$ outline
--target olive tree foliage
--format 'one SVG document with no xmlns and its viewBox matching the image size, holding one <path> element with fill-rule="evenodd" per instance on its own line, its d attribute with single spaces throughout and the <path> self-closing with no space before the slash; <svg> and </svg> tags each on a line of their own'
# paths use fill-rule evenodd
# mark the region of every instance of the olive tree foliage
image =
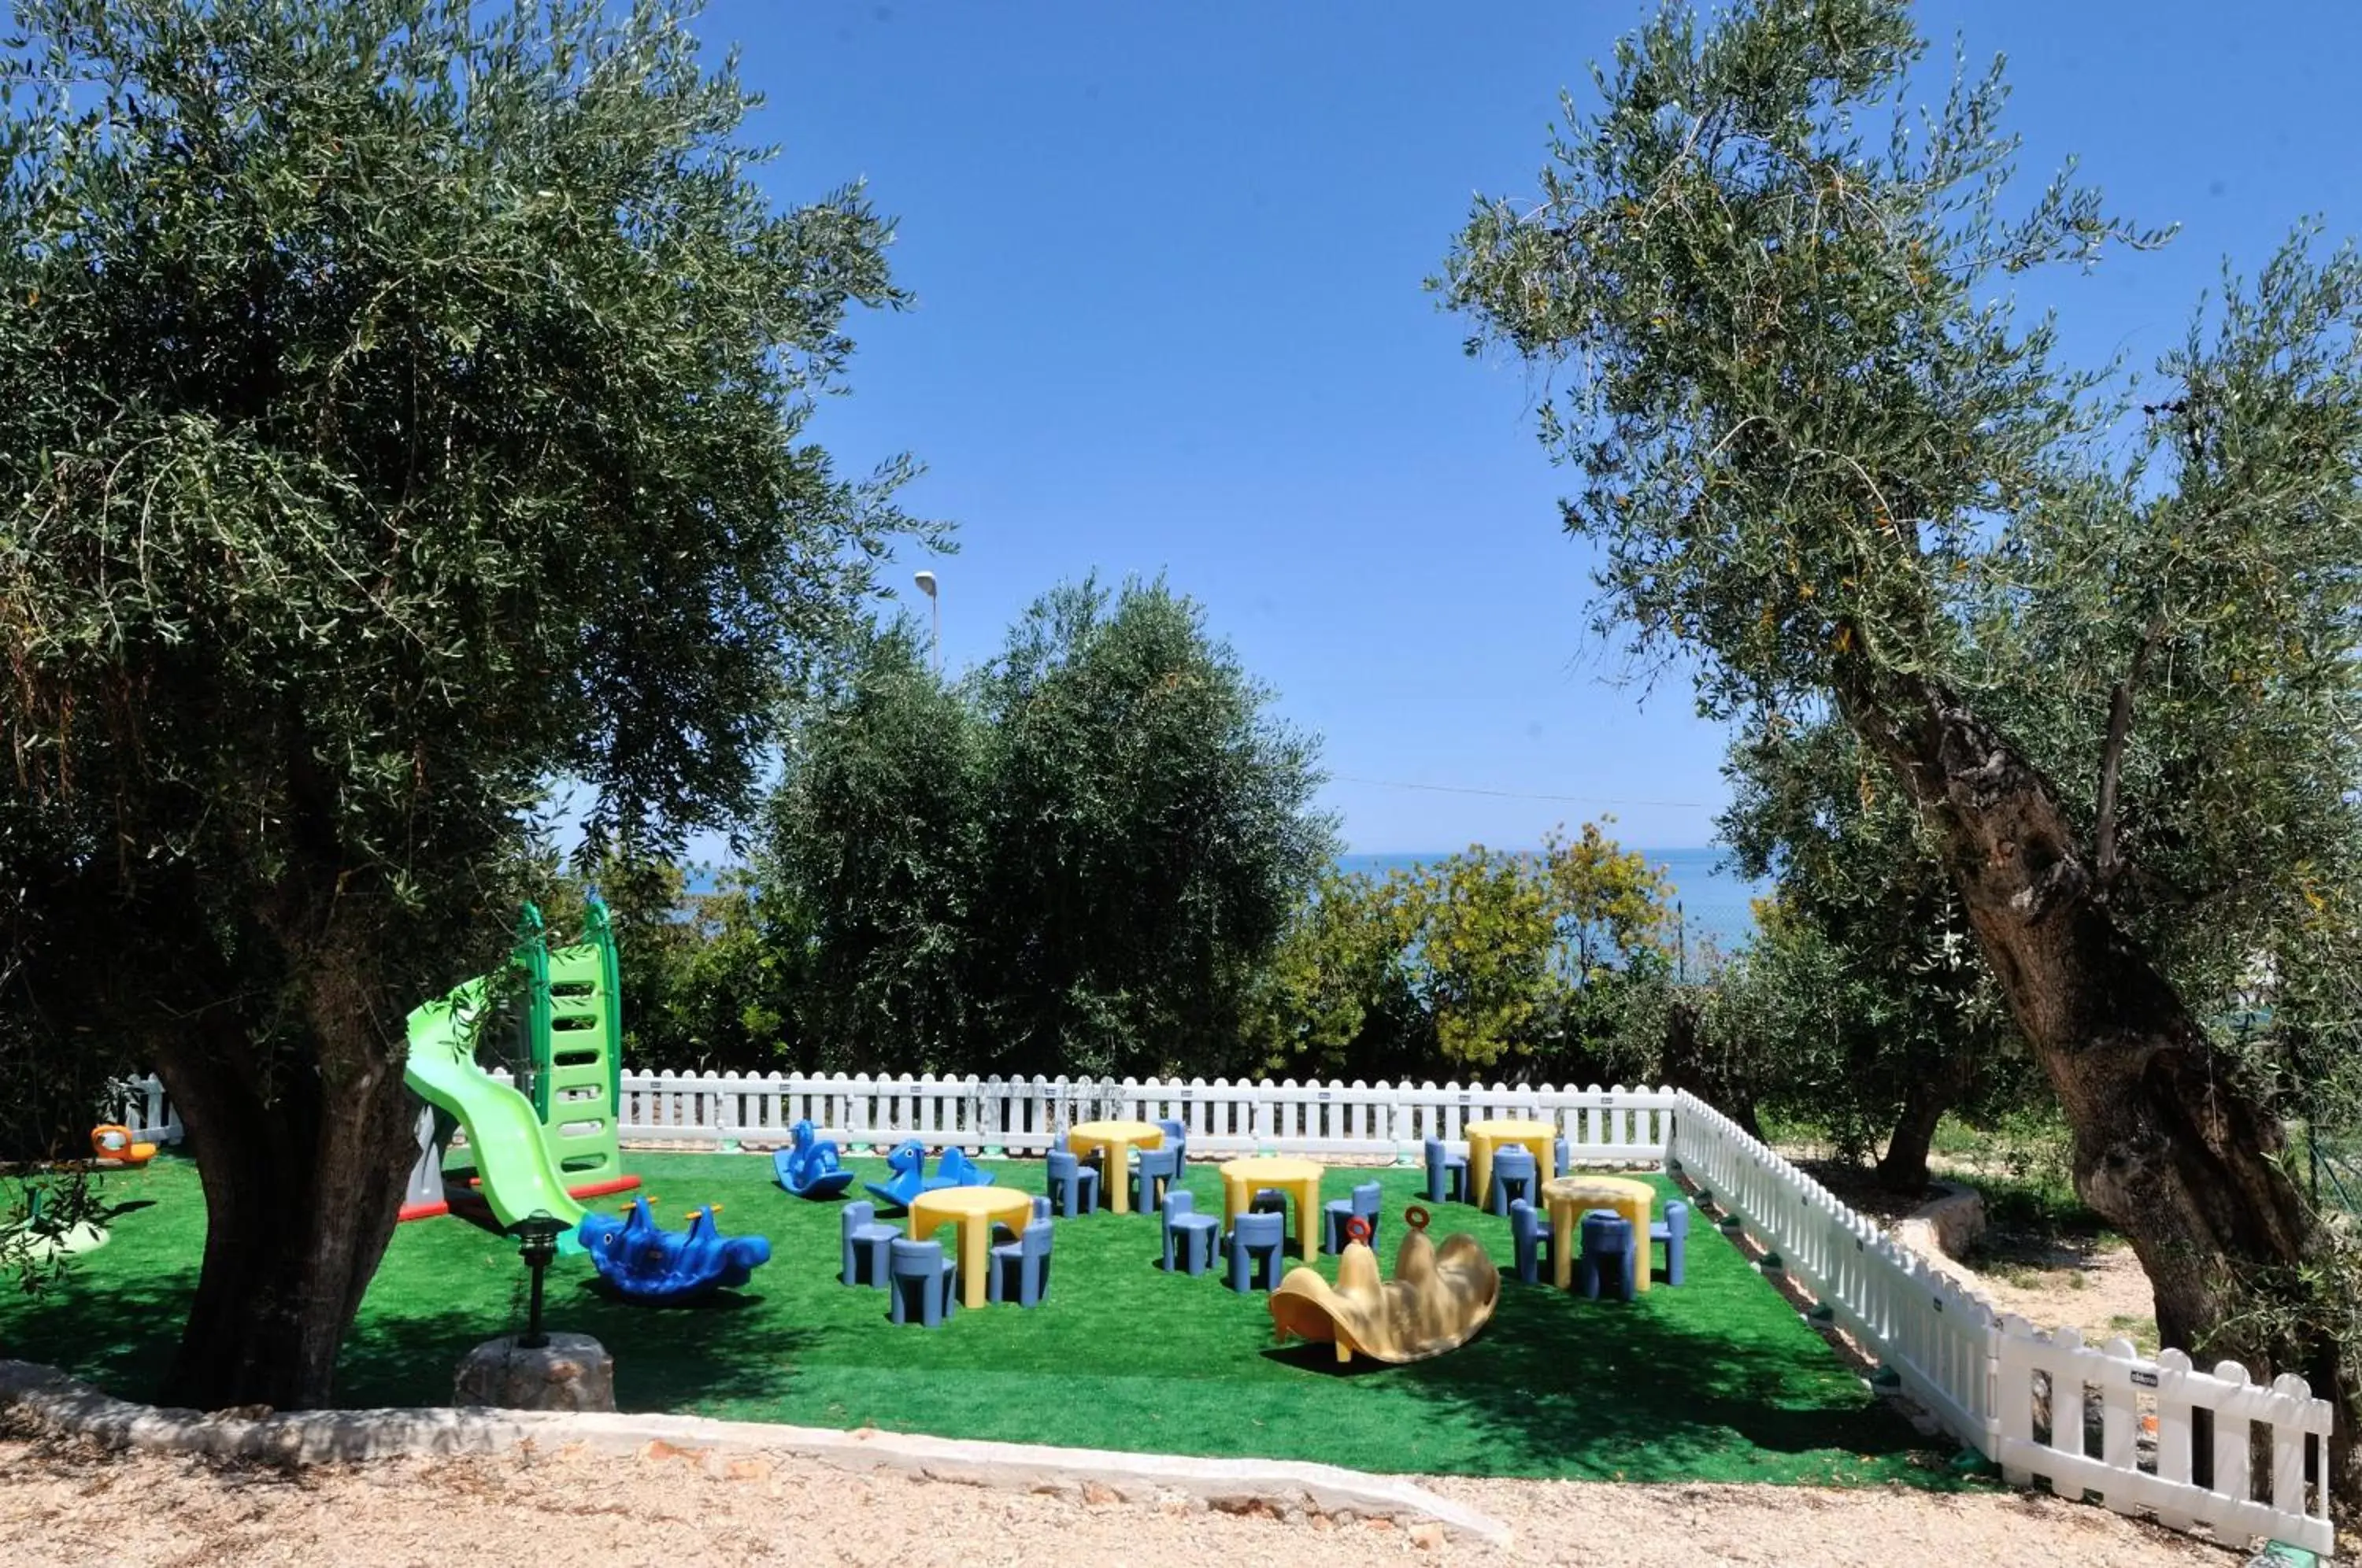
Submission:
<svg viewBox="0 0 2362 1568">
<path fill-rule="evenodd" d="M 1923 1188 L 1936 1125 L 1948 1110 L 1983 1111 L 2022 1099 L 2030 1089 L 2025 1055 L 1918 809 L 1841 723 L 1826 717 L 1734 747 L 1726 768 L 1735 797 L 1717 826 L 1746 876 L 1775 878 L 1776 895 L 1760 915 L 1754 939 L 1722 978 L 1720 1029 L 1744 1036 L 1750 1102 L 1826 1129 L 1846 1157 L 1878 1153 L 1881 1182 L 1901 1192 Z"/>
<path fill-rule="evenodd" d="M 969 1067 L 980 1027 L 975 933 L 990 908 L 979 908 L 991 737 L 972 699 L 937 679 L 913 626 L 901 620 L 876 630 L 805 693 L 789 737 L 785 779 L 767 805 L 753 875 L 766 895 L 804 910 L 810 923 L 795 1012 L 802 1065 L 822 1070 L 953 1073 Z"/>
<path fill-rule="evenodd" d="M 1237 1054 L 1242 1000 L 1305 889 L 1334 856 L 1333 822 L 1310 808 L 1319 781 L 1315 743 L 1267 712 L 1273 695 L 1207 627 L 1204 609 L 1157 580 L 1109 589 L 1091 579 L 1054 589 L 1026 611 L 996 658 L 951 686 L 933 675 L 908 627 L 886 628 L 842 674 L 821 686 L 798 723 L 760 873 L 809 912 L 814 934 L 803 1032 L 824 1066 L 846 1068 L 1131 1076 L 1218 1071 Z"/>
<path fill-rule="evenodd" d="M 1582 474 L 1563 521 L 1602 547 L 1603 624 L 1627 632 L 1644 660 L 1683 648 L 1701 660 L 1700 705 L 1747 731 L 1777 736 L 1827 706 L 1919 810 L 2014 1022 L 2041 1062 L 2074 1131 L 2079 1192 L 2132 1240 L 2154 1285 L 2167 1342 L 2305 1373 L 2351 1411 L 2362 1397 L 2340 1366 L 2336 1248 L 2283 1169 L 2273 1077 L 2211 1034 L 2173 977 L 2223 934 L 2304 921 L 2313 843 L 2351 844 L 2355 608 L 2362 547 L 2362 386 L 2354 332 L 2362 259 L 2299 237 L 2198 321 L 2127 445 L 2121 381 L 2059 365 L 2052 323 L 2021 321 L 2007 294 L 2011 275 L 2163 238 L 2114 218 L 2070 171 L 2013 209 L 2003 72 L 1958 70 L 1940 106 L 1914 113 L 1907 101 L 1925 51 L 1904 0 L 1749 0 L 1706 24 L 1674 6 L 1622 41 L 1589 109 L 1569 98 L 1537 201 L 1481 201 L 1462 232 L 1442 287 L 1491 341 L 1561 375 L 1540 424 L 1544 441 Z"/>
<path fill-rule="evenodd" d="M 210 1234 L 192 1316 L 164 1392 L 178 1403 L 322 1403 L 338 1344 L 390 1234 L 411 1149 L 401 1070 L 405 1010 L 505 953 L 535 810 L 556 776 L 590 786 L 594 834 L 660 847 L 747 804 L 785 670 L 846 625 L 894 537 L 914 528 L 890 498 L 907 465 L 848 480 L 802 434 L 815 396 L 839 381 L 850 306 L 900 304 L 884 260 L 889 228 L 852 189 L 779 211 L 756 183 L 767 153 L 739 139 L 752 99 L 729 65 L 708 69 L 680 5 L 645 0 L 620 13 L 585 0 L 495 9 L 440 0 L 22 0 L 6 50 L 0 268 L 0 837 L 9 1023 L 72 1053 L 80 1028 L 98 1029 L 160 1071 L 185 1122 L 206 1189 Z"/>
<path fill-rule="evenodd" d="M 1585 823 L 1572 839 L 1553 830 L 1537 851 L 1499 851 L 1482 845 L 1382 878 L 1330 872 L 1310 893 L 1253 990 L 1246 1033 L 1262 1070 L 1373 1080 L 1636 1082 L 1651 1074 L 1658 1055 L 1659 993 L 1670 977 L 1668 883 L 1664 874 L 1610 839 L 1597 823 Z"/>
</svg>

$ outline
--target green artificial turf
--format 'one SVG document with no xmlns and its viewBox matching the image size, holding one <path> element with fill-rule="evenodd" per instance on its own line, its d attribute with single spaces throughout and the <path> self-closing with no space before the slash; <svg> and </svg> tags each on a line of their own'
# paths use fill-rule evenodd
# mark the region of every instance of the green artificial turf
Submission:
<svg viewBox="0 0 2362 1568">
<path fill-rule="evenodd" d="M 595 1335 L 614 1354 L 621 1408 L 1128 1450 L 1310 1460 L 1390 1473 L 1959 1486 L 1947 1445 L 1923 1438 L 1883 1407 L 1709 1222 L 1692 1226 L 1687 1284 L 1618 1304 L 1516 1283 L 1507 1222 L 1460 1205 L 1438 1205 L 1431 1236 L 1472 1231 L 1504 1267 L 1502 1300 L 1487 1330 L 1462 1349 L 1415 1365 L 1336 1367 L 1330 1345 L 1275 1346 L 1264 1297 L 1233 1295 L 1215 1275 L 1166 1275 L 1154 1217 L 1102 1214 L 1056 1222 L 1051 1289 L 1041 1308 L 963 1310 L 940 1331 L 889 1324 L 885 1293 L 838 1285 L 839 1204 L 792 1198 L 772 1184 L 770 1160 L 749 1154 L 626 1154 L 672 1227 L 697 1203 L 720 1200 L 724 1232 L 764 1231 L 775 1253 L 745 1289 L 698 1308 L 650 1309 L 606 1299 L 586 1258 L 560 1259 L 549 1275 L 548 1324 Z M 204 1223 L 193 1166 L 168 1157 L 105 1180 L 109 1200 L 151 1198 L 50 1293 L 0 1301 L 0 1354 L 50 1362 L 134 1398 L 151 1394 L 194 1286 Z M 513 1242 L 447 1217 L 400 1226 L 339 1363 L 339 1398 L 349 1407 L 434 1405 L 449 1399 L 453 1367 L 469 1347 L 522 1322 L 525 1278 Z M 1389 1262 L 1422 1172 L 1336 1169 L 1324 1185 L 1330 1198 L 1375 1174 L 1387 1189 L 1381 1253 Z M 1211 1165 L 1193 1162 L 1187 1183 L 1201 1212 L 1220 1213 L 1220 1181 Z M 1041 1190 L 1038 1161 L 986 1165 L 1010 1186 Z M 886 1179 L 881 1159 L 848 1160 L 860 1180 Z"/>
</svg>

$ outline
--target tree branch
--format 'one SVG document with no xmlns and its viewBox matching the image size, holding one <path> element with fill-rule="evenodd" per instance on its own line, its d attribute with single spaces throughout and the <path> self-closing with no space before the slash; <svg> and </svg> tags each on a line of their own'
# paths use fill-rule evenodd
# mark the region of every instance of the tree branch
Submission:
<svg viewBox="0 0 2362 1568">
<path fill-rule="evenodd" d="M 2109 721 L 2101 760 L 2094 845 L 2099 900 L 2104 902 L 2123 872 L 2117 842 L 2119 784 L 2122 758 L 2129 734 L 2133 696 L 2153 652 L 2167 626 L 2161 613 L 2151 620 L 2125 679 L 2116 683 L 2112 691 Z"/>
</svg>

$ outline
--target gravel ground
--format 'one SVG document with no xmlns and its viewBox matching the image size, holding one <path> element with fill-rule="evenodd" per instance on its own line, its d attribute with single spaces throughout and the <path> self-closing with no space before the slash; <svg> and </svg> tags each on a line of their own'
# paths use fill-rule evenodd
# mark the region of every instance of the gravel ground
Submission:
<svg viewBox="0 0 2362 1568">
<path fill-rule="evenodd" d="M 1683 1568 L 1727 1563 L 1882 1567 L 1953 1560 L 2001 1568 L 2158 1568 L 2235 1565 L 2236 1556 L 2094 1508 L 2036 1496 L 1719 1485 L 1649 1486 L 1445 1478 L 1430 1485 L 1510 1525 L 1517 1537 L 1508 1550 L 1442 1538 L 1439 1527 L 1206 1511 L 1178 1501 L 1157 1505 L 1014 1494 L 889 1474 L 856 1475 L 792 1458 L 738 1458 L 717 1474 L 670 1451 L 624 1460 L 575 1455 L 401 1462 L 284 1472 L 155 1456 L 103 1455 L 80 1445 L 0 1441 L 0 1563 L 190 1568 L 232 1563 L 436 1568 L 496 1560 L 646 1565 L 873 1563 L 900 1568 L 980 1568 L 1060 1560 L 1142 1565 L 1212 1563 L 1350 1568 L 1395 1558 L 1472 1565 L 1567 1562 L 1602 1568 Z"/>
</svg>

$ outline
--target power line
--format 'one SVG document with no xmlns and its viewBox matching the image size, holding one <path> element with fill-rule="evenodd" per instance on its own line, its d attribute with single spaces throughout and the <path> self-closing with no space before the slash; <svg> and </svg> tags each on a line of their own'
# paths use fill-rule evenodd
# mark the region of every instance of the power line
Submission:
<svg viewBox="0 0 2362 1568">
<path fill-rule="evenodd" d="M 1332 773 L 1332 780 L 1389 788 L 1580 804 L 1709 809 L 1715 802 L 1623 799 L 1539 793 L 1471 787 L 1385 780 Z"/>
</svg>

